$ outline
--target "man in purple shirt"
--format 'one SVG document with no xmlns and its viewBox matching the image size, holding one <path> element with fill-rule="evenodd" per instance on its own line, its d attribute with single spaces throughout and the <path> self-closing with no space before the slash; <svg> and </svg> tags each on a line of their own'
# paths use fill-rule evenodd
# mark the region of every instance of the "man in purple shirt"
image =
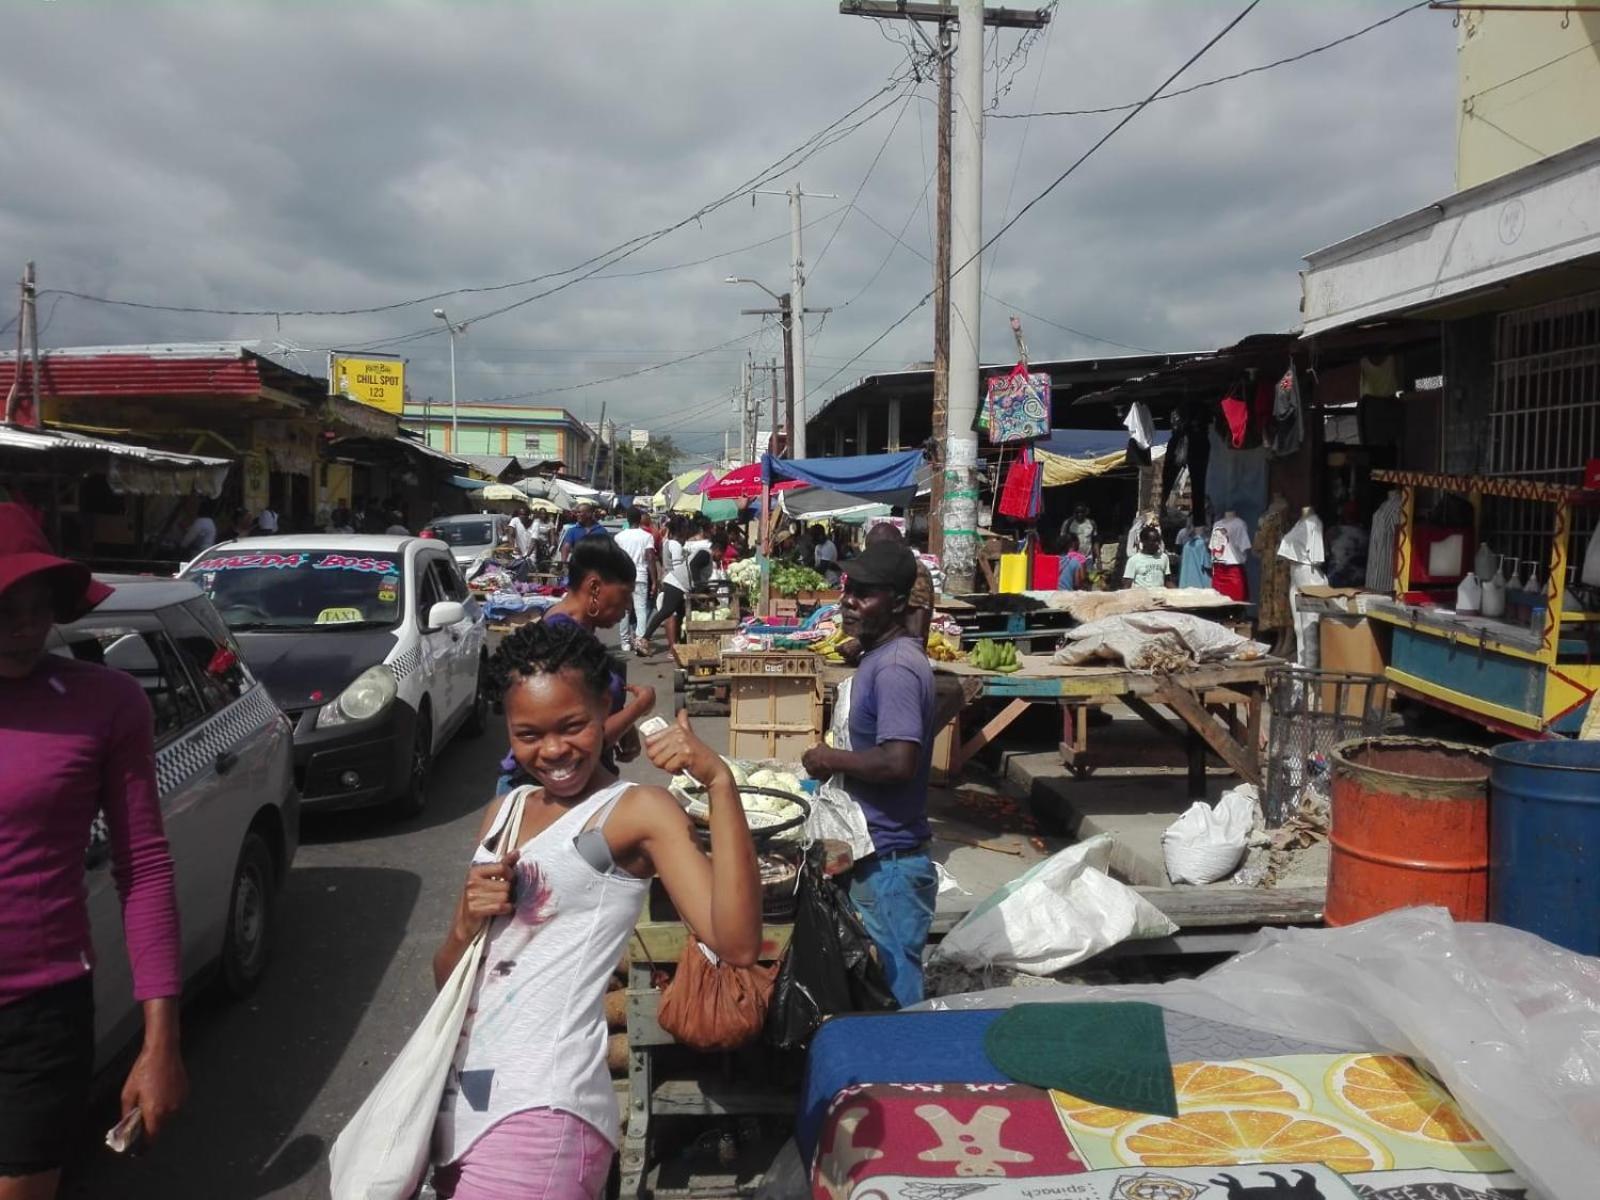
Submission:
<svg viewBox="0 0 1600 1200">
<path fill-rule="evenodd" d="M 850 562 L 841 608 L 844 633 L 858 640 L 865 652 L 852 684 L 849 723 L 851 750 L 817 746 L 804 753 L 803 765 L 814 778 L 843 775 L 847 789 L 866 815 L 875 853 L 853 867 L 848 883 L 851 901 L 877 948 L 889 985 L 902 1007 L 923 999 L 923 954 L 937 898 L 937 875 L 928 854 L 927 790 L 934 731 L 935 687 L 925 647 L 907 635 L 906 618 L 910 594 L 917 579 L 917 560 L 901 542 L 877 541 Z"/>
<path fill-rule="evenodd" d="M 120 894 L 135 997 L 144 1006 L 144 1044 L 122 1090 L 122 1111 L 140 1108 L 146 1133 L 155 1136 L 182 1102 L 187 1088 L 179 1047 L 178 1006 L 182 981 L 172 862 L 163 829 L 155 770 L 151 710 L 138 681 L 113 669 L 45 653 L 51 623 L 75 620 L 111 594 L 84 566 L 55 556 L 34 520 L 16 505 L 0 504 L 0 1198 L 50 1200 L 86 1116 L 93 1057 L 92 945 L 85 899 L 84 855 L 95 810 L 103 811 L 110 836 L 113 877 Z"/>
</svg>

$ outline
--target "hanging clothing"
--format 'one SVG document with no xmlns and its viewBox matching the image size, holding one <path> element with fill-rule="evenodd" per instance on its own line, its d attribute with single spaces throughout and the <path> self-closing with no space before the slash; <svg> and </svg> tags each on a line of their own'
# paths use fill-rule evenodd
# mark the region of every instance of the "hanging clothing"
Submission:
<svg viewBox="0 0 1600 1200">
<path fill-rule="evenodd" d="M 520 847 L 513 914 L 493 920 L 468 1015 L 446 1083 L 434 1137 L 434 1162 L 444 1164 L 461 1158 L 494 1125 L 509 1115 L 534 1109 L 550 1109 L 578 1116 L 615 1146 L 619 1133 L 619 1114 L 606 1062 L 605 987 L 642 911 L 650 882 L 617 869 L 599 871 L 575 844 L 586 829 L 599 829 L 631 783 L 620 781 L 577 804 Z M 495 861 L 482 848 L 474 860 Z M 496 825 L 509 816 L 509 797 Z"/>
<path fill-rule="evenodd" d="M 1402 505 L 1401 491 L 1395 490 L 1390 493 L 1380 505 L 1372 519 L 1366 564 L 1365 586 L 1368 591 L 1391 594 L 1395 583 L 1394 559 Z"/>
<path fill-rule="evenodd" d="M 1218 592 L 1241 603 L 1248 601 L 1248 584 L 1243 565 L 1221 563 L 1213 561 L 1211 587 Z"/>
<path fill-rule="evenodd" d="M 1286 456 L 1297 453 L 1304 441 L 1304 426 L 1302 397 L 1294 364 L 1292 360 L 1275 386 L 1270 433 L 1267 440 L 1273 455 Z"/>
<path fill-rule="evenodd" d="M 1299 665 L 1306 668 L 1316 668 L 1320 662 L 1319 627 L 1320 613 L 1302 610 L 1302 591 L 1305 587 L 1326 585 L 1327 581 L 1319 565 L 1296 563 L 1290 567 L 1291 603 L 1297 645 L 1296 658 Z"/>
<path fill-rule="evenodd" d="M 1212 586 L 1212 563 L 1207 537 L 1199 531 L 1195 531 L 1183 544 L 1180 557 L 1179 586 L 1183 588 L 1206 588 Z"/>
<path fill-rule="evenodd" d="M 1152 460 L 1151 449 L 1153 438 L 1153 423 L 1147 406 L 1142 402 L 1136 402 L 1131 405 L 1123 423 L 1129 433 L 1126 461 L 1130 465 L 1141 466 L 1150 464 Z"/>
<path fill-rule="evenodd" d="M 1290 562 L 1278 555 L 1278 549 L 1288 526 L 1288 510 L 1280 505 L 1273 505 L 1262 515 L 1252 547 L 1259 557 L 1261 565 L 1259 605 L 1257 624 L 1259 630 L 1276 630 L 1289 627 L 1292 617 L 1289 605 L 1289 586 Z"/>
<path fill-rule="evenodd" d="M 1207 472 L 1211 453 L 1210 438 L 1211 408 L 1200 402 L 1190 401 L 1178 406 L 1173 415 L 1173 434 L 1163 458 L 1161 507 L 1165 506 L 1183 468 L 1188 467 L 1190 479 L 1191 513 L 1204 512 Z"/>
<path fill-rule="evenodd" d="M 1401 390 L 1397 357 L 1390 355 L 1375 359 L 1363 357 L 1360 362 L 1360 395 L 1393 399 Z"/>
<path fill-rule="evenodd" d="M 1225 395 L 1221 402 L 1221 413 L 1227 425 L 1229 441 L 1233 449 L 1243 449 L 1248 441 L 1250 406 L 1241 394 L 1242 388 L 1236 386 Z"/>
</svg>

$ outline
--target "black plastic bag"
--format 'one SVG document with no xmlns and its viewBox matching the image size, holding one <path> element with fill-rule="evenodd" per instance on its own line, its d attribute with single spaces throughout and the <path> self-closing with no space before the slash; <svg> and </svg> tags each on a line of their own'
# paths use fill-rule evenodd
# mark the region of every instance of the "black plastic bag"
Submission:
<svg viewBox="0 0 1600 1200">
<path fill-rule="evenodd" d="M 823 873 L 821 846 L 813 846 L 800 870 L 793 934 L 781 963 L 768 1013 L 765 1034 L 768 1043 L 782 1049 L 803 1049 L 826 1017 L 842 1013 L 885 1011 L 899 1007 L 872 952 L 872 942 L 841 888 Z"/>
</svg>

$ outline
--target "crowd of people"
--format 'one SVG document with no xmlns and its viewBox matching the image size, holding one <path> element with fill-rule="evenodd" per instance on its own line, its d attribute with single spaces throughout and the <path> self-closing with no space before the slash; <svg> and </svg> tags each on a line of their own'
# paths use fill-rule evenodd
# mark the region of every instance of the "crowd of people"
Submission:
<svg viewBox="0 0 1600 1200">
<path fill-rule="evenodd" d="M 434 1131 L 433 1184 L 441 1198 L 601 1195 L 618 1140 L 617 1110 L 605 1060 L 604 988 L 643 908 L 649 881 L 659 878 L 683 921 L 708 949 L 732 966 L 754 963 L 761 945 L 762 899 L 756 856 L 732 773 L 680 711 L 667 729 L 641 740 L 637 723 L 656 706 L 653 690 L 635 687 L 595 633 L 630 620 L 624 647 L 646 646 L 658 625 L 682 616 L 682 595 L 744 550 L 738 534 L 679 516 L 657 524 L 637 509 L 612 537 L 589 511 L 576 514 L 573 532 L 523 530 L 555 539 L 570 582 L 565 596 L 544 618 L 503 638 L 490 660 L 491 685 L 503 705 L 510 748 L 497 791 L 464 854 L 472 862 L 432 966 L 442 984 L 482 928 L 488 941 Z M 32 514 L 0 503 L 0 760 L 40 762 L 41 770 L 0 775 L 0 1197 L 49 1200 L 84 1131 L 93 1061 L 92 947 L 85 904 L 83 848 L 97 809 L 106 819 L 137 998 L 144 1006 L 144 1042 L 120 1096 L 124 1113 L 137 1109 L 152 1140 L 179 1113 L 188 1089 L 178 1042 L 181 984 L 174 866 L 162 826 L 150 710 L 137 683 L 109 668 L 47 653 L 51 625 L 81 618 L 111 593 L 79 563 L 56 556 Z M 881 525 L 844 565 L 842 621 L 858 663 L 844 744 L 816 744 L 803 758 L 812 777 L 840 781 L 868 819 L 873 846 L 844 881 L 898 1000 L 922 999 L 921 961 L 938 886 L 928 851 L 927 786 L 934 728 L 934 681 L 923 647 L 933 599 L 928 579 L 896 528 Z M 681 808 L 665 789 L 622 781 L 616 768 L 642 753 L 663 772 L 687 772 L 707 786 L 714 857 L 703 850 Z M 520 827 L 506 834 L 514 793 L 522 800 Z"/>
</svg>

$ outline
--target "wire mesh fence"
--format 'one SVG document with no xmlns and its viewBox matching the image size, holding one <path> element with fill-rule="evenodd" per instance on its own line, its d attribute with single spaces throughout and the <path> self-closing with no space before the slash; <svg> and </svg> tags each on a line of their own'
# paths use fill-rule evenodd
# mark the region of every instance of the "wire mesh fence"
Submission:
<svg viewBox="0 0 1600 1200">
<path fill-rule="evenodd" d="M 1268 765 L 1263 810 L 1267 825 L 1276 829 L 1298 807 L 1306 786 L 1324 784 L 1327 778 L 1329 754 L 1338 743 L 1352 738 L 1382 734 L 1388 717 L 1390 692 L 1387 680 L 1380 675 L 1289 666 L 1273 670 L 1267 677 L 1268 723 Z"/>
</svg>

